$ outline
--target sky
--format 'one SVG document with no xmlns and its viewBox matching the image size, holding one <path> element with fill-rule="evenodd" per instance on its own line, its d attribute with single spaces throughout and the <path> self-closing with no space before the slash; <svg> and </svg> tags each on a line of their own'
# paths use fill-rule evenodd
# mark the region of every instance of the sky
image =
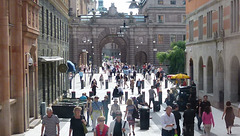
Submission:
<svg viewBox="0 0 240 136">
<path fill-rule="evenodd" d="M 105 9 L 106 7 L 108 10 L 111 5 L 111 3 L 114 3 L 117 8 L 117 10 L 119 13 L 123 13 L 122 12 L 130 14 L 130 11 L 133 11 L 134 16 L 137 12 L 138 14 L 138 9 L 129 9 L 129 7 L 131 0 L 103 0 L 104 5 Z"/>
</svg>

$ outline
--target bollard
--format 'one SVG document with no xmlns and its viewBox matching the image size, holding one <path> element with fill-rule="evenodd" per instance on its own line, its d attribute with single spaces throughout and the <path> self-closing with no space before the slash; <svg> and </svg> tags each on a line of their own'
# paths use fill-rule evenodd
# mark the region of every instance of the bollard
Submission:
<svg viewBox="0 0 240 136">
<path fill-rule="evenodd" d="M 108 104 L 111 104 L 111 92 L 109 91 L 107 91 L 108 99 Z"/>
<path fill-rule="evenodd" d="M 75 91 L 72 91 L 72 99 L 75 99 L 76 95 Z"/>
<path fill-rule="evenodd" d="M 105 88 L 108 89 L 108 80 L 105 80 Z"/>
<path fill-rule="evenodd" d="M 142 91 L 143 99 L 144 103 L 145 101 L 145 91 Z"/>
<path fill-rule="evenodd" d="M 168 88 L 168 81 L 169 80 L 165 79 L 165 88 Z"/>
<path fill-rule="evenodd" d="M 93 95 L 93 91 L 89 91 L 89 97 L 92 97 Z"/>
<path fill-rule="evenodd" d="M 84 89 L 84 82 L 85 81 L 81 80 L 81 89 Z"/>
<path fill-rule="evenodd" d="M 125 104 L 128 104 L 126 103 L 128 99 L 128 91 L 125 91 Z"/>
<path fill-rule="evenodd" d="M 142 80 L 141 84 L 142 82 L 142 89 L 144 89 L 144 80 Z"/>
<path fill-rule="evenodd" d="M 46 113 L 46 103 L 44 102 L 42 102 L 40 107 L 41 107 L 40 111 L 41 115 L 41 119 L 43 119 L 43 117 Z"/>
<path fill-rule="evenodd" d="M 161 103 L 162 105 L 162 92 L 159 92 L 158 95 L 159 101 L 158 99 L 160 105 Z"/>
</svg>

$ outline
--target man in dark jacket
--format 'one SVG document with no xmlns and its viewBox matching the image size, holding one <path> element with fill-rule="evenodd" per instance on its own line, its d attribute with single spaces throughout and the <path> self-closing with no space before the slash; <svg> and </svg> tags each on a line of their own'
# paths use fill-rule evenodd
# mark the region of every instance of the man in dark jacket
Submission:
<svg viewBox="0 0 240 136">
<path fill-rule="evenodd" d="M 189 103 L 188 102 L 186 107 L 188 108 L 184 111 L 183 118 L 184 118 L 183 125 L 185 127 L 184 132 L 184 136 L 194 136 L 194 122 L 195 112 L 192 108 L 191 110 L 191 104 Z"/>
</svg>

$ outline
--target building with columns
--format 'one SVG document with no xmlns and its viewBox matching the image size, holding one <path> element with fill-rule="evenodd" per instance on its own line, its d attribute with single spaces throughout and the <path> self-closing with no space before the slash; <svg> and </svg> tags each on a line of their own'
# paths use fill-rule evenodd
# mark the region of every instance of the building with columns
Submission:
<svg viewBox="0 0 240 136">
<path fill-rule="evenodd" d="M 79 67 L 79 61 L 81 52 L 86 50 L 88 53 L 88 59 L 92 61 L 94 66 L 100 66 L 102 62 L 103 49 L 109 43 L 117 46 L 113 47 L 117 47 L 121 56 L 121 61 L 126 63 L 140 66 L 147 62 L 154 64 L 158 64 L 156 57 L 157 51 L 166 51 L 170 49 L 171 42 L 180 41 L 185 40 L 185 7 L 184 3 L 177 1 L 173 3 L 169 0 L 164 0 L 163 2 L 153 1 L 143 1 L 143 3 L 140 3 L 139 15 L 127 15 L 123 13 L 118 13 L 116 7 L 112 4 L 107 13 L 101 13 L 101 15 L 97 15 L 82 17 L 71 17 L 70 24 L 70 51 L 69 49 L 70 56 L 70 60 L 77 64 Z"/>
<path fill-rule="evenodd" d="M 43 102 L 45 102 L 47 107 L 52 104 L 62 96 L 64 90 L 66 92 L 69 86 L 69 81 L 67 73 L 61 73 L 57 67 L 61 64 L 66 64 L 69 57 L 69 26 L 68 22 L 69 18 L 68 14 L 69 12 L 69 0 L 42 0 L 38 2 L 41 7 L 39 18 L 39 26 L 40 34 L 38 38 L 38 62 L 39 60 L 38 69 L 38 82 L 39 80 L 38 89 L 38 101 L 39 105 Z M 40 107 L 38 107 L 38 113 L 40 113 Z"/>
<path fill-rule="evenodd" d="M 38 94 L 38 60 L 37 49 L 38 47 L 37 38 L 39 34 L 39 10 L 40 8 L 38 0 L 0 0 L 0 30 L 1 34 L 0 43 L 0 56 L 1 60 L 0 69 L 0 87 L 1 85 L 0 94 L 0 136 L 9 136 L 18 133 L 22 133 L 28 129 L 30 123 L 30 120 L 38 118 L 38 114 L 37 110 L 38 106 L 37 100 Z"/>
<path fill-rule="evenodd" d="M 223 109 L 226 101 L 231 101 L 236 110 L 240 100 L 240 56 L 239 52 L 240 48 L 239 45 L 240 41 L 239 22 L 239 0 L 192 0 L 190 1 L 186 1 L 187 26 L 186 31 L 187 29 L 186 64 L 186 71 L 192 78 L 197 86 L 197 93 L 200 98 L 204 95 L 208 95 L 209 99 L 213 105 L 221 109 Z"/>
</svg>

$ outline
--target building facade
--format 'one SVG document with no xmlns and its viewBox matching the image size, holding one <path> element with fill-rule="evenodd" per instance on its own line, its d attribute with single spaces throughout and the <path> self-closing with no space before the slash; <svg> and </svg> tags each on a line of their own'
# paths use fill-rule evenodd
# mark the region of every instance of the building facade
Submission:
<svg viewBox="0 0 240 136">
<path fill-rule="evenodd" d="M 100 15 L 96 15 L 90 16 L 86 18 L 78 18 L 72 17 L 70 27 L 70 59 L 79 66 L 79 57 L 82 50 L 88 50 L 88 58 L 93 58 L 93 65 L 100 66 L 102 61 L 102 53 L 105 45 L 114 43 L 118 46 L 119 52 L 121 55 L 121 61 L 126 63 L 140 66 L 145 63 L 149 62 L 153 64 L 158 64 L 156 57 L 157 51 L 166 51 L 170 49 L 171 42 L 180 41 L 185 40 L 185 5 L 179 2 L 171 4 L 169 0 L 164 0 L 164 3 L 158 3 L 158 1 L 145 1 L 145 3 L 141 3 L 140 10 L 140 15 L 126 15 L 123 13 L 118 13 L 116 8 L 113 3 L 107 13 L 103 13 Z"/>
<path fill-rule="evenodd" d="M 47 106 L 54 103 L 58 99 L 60 98 L 63 93 L 63 91 L 67 91 L 68 87 L 68 77 L 66 73 L 61 73 L 58 69 L 59 64 L 65 64 L 68 59 L 69 49 L 68 23 L 69 17 L 68 15 L 69 11 L 69 5 L 68 0 L 40 0 L 39 3 L 41 7 L 39 14 L 39 26 L 40 34 L 38 38 L 38 62 L 39 60 L 38 69 L 38 77 L 39 81 L 38 88 L 38 101 L 40 105 L 43 102 L 45 102 Z M 37 109 L 40 110 L 40 108 Z"/>
<path fill-rule="evenodd" d="M 37 46 L 38 48 L 37 38 L 39 34 L 39 10 L 40 8 L 38 0 L 20 0 L 16 1 L 8 0 L 0 0 L 0 30 L 1 34 L 0 43 L 0 54 L 1 58 L 0 71 L 0 87 L 1 85 L 0 96 L 0 136 L 9 136 L 18 133 L 22 133 L 28 129 L 31 120 L 38 117 L 37 107 L 38 107 L 37 99 L 38 93 L 38 75 Z"/>
<path fill-rule="evenodd" d="M 95 11 L 96 9 L 96 0 L 69 0 L 70 4 L 69 2 L 69 11 L 71 16 L 73 16 L 77 17 L 83 15 L 85 15 L 91 12 L 91 11 Z"/>
<path fill-rule="evenodd" d="M 239 26 L 239 0 L 200 0 L 193 0 L 189 1 L 186 1 L 187 25 L 187 42 L 186 55 L 187 53 L 186 62 L 186 72 L 190 75 L 197 85 L 198 96 L 201 97 L 207 94 L 209 98 L 213 105 L 222 109 L 224 108 L 225 102 L 230 100 L 233 104 L 235 108 L 240 101 L 240 69 L 239 61 L 240 57 L 239 50 L 240 37 Z"/>
</svg>

